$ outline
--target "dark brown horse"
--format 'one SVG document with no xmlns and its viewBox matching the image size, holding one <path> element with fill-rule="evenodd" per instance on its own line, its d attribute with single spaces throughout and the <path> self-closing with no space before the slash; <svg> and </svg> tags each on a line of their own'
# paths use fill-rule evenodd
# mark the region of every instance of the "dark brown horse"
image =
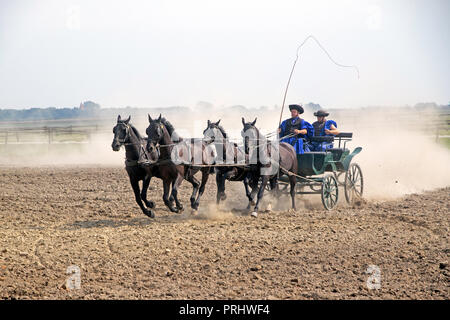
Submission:
<svg viewBox="0 0 450 320">
<path fill-rule="evenodd" d="M 251 215 L 256 218 L 260 202 L 263 196 L 265 187 L 270 180 L 271 189 L 278 190 L 278 177 L 288 172 L 297 174 L 297 158 L 295 150 L 291 145 L 283 142 L 279 143 L 276 141 L 268 141 L 259 131 L 255 126 L 256 119 L 252 122 L 247 122 L 242 118 L 243 129 L 241 134 L 244 140 L 244 147 L 246 155 L 249 157 L 249 161 L 254 177 L 257 181 L 261 178 L 256 204 Z M 288 174 L 290 183 L 290 193 L 292 201 L 292 207 L 295 211 L 295 187 L 297 179 L 294 175 Z"/>
<path fill-rule="evenodd" d="M 146 139 L 141 137 L 137 129 L 130 124 L 131 115 L 127 120 L 122 120 L 120 114 L 117 119 L 117 123 L 113 129 L 114 136 L 112 146 L 113 151 L 119 151 L 121 146 L 125 146 L 126 153 L 125 164 L 125 168 L 128 174 L 130 182 L 134 192 L 136 201 L 144 214 L 154 219 L 154 214 L 151 209 L 155 206 L 153 201 L 147 201 L 147 190 L 152 176 L 157 175 L 155 171 L 150 171 L 150 175 L 145 169 L 138 165 L 138 162 L 143 153 L 145 153 L 144 145 L 146 144 Z M 142 190 L 140 190 L 139 181 L 143 181 Z"/>
<path fill-rule="evenodd" d="M 214 144 L 216 153 L 215 160 L 215 168 L 217 191 L 216 203 L 219 204 L 221 200 L 226 200 L 225 187 L 225 181 L 242 181 L 244 185 L 249 202 L 248 208 L 250 208 L 251 203 L 256 204 L 253 202 L 254 192 L 250 192 L 249 185 L 252 187 L 252 191 L 257 189 L 258 184 L 258 180 L 252 179 L 252 172 L 246 164 L 246 159 L 244 151 L 235 143 L 229 141 L 228 136 L 223 127 L 219 125 L 220 121 L 215 122 L 207 121 L 207 128 L 203 131 L 204 141 L 208 144 Z"/>
<path fill-rule="evenodd" d="M 178 187 L 181 185 L 183 178 L 190 182 L 194 188 L 190 199 L 192 208 L 194 214 L 198 210 L 200 199 L 204 191 L 207 182 L 211 167 L 213 155 L 210 155 L 208 146 L 200 140 L 197 141 L 193 139 L 184 140 L 180 138 L 173 139 L 174 135 L 174 129 L 170 122 L 160 116 L 154 121 L 149 114 L 149 125 L 146 131 L 148 137 L 146 150 L 148 151 L 151 161 L 156 161 L 163 180 L 164 188 L 164 194 L 163 198 L 166 205 L 171 209 L 167 200 L 170 187 L 172 184 L 172 193 L 178 208 L 183 208 L 178 200 Z M 202 174 L 202 179 L 201 184 L 194 176 L 200 170 Z"/>
</svg>

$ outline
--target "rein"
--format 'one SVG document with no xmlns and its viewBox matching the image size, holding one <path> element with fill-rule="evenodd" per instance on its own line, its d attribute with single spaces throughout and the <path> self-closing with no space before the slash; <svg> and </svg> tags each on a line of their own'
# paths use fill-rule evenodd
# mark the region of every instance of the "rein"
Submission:
<svg viewBox="0 0 450 320">
<path fill-rule="evenodd" d="M 154 164 L 149 161 L 146 151 L 145 153 L 145 149 L 144 144 L 142 141 L 133 143 L 134 142 L 127 142 L 125 141 L 129 141 L 131 136 L 130 133 L 131 126 L 129 124 L 125 124 L 126 131 L 126 135 L 123 139 L 117 138 L 113 140 L 117 141 L 120 145 L 126 146 L 133 145 L 139 145 L 139 148 L 137 148 L 138 158 L 138 160 L 125 158 L 125 166 L 128 167 L 134 167 L 139 165 L 139 158 L 140 160 L 143 153 L 145 157 L 150 164 Z M 138 137 L 135 138 L 139 139 Z"/>
</svg>

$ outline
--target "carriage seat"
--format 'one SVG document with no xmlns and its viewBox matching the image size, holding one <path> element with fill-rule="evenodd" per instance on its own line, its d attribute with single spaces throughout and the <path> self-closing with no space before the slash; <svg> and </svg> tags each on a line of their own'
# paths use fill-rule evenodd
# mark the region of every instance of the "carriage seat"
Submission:
<svg viewBox="0 0 450 320">
<path fill-rule="evenodd" d="M 349 150 L 345 148 L 331 148 L 326 150 L 327 152 L 331 152 L 333 156 L 333 161 L 340 161 L 344 152 L 348 152 Z"/>
<path fill-rule="evenodd" d="M 302 154 L 297 154 L 298 167 L 298 171 L 300 175 L 309 176 L 307 175 L 312 175 L 316 174 L 315 171 L 323 167 L 327 153 L 328 152 L 305 152 Z"/>
<path fill-rule="evenodd" d="M 327 142 L 329 143 L 334 141 L 334 136 L 315 136 L 308 139 L 312 142 Z"/>
<path fill-rule="evenodd" d="M 326 152 L 305 152 L 302 154 L 307 154 L 322 155 L 326 155 Z M 330 150 L 332 149 L 327 149 Z"/>
<path fill-rule="evenodd" d="M 333 161 L 339 161 L 341 159 L 342 155 L 345 150 L 341 148 L 331 148 L 326 150 L 327 152 L 331 152 L 333 156 Z"/>
</svg>

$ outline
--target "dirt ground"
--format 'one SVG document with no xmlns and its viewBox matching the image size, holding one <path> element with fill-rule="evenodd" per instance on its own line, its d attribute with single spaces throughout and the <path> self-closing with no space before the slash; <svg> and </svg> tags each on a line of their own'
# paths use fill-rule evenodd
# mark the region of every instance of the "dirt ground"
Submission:
<svg viewBox="0 0 450 320">
<path fill-rule="evenodd" d="M 255 220 L 244 210 L 247 204 L 241 183 L 227 183 L 228 200 L 220 210 L 214 206 L 216 189 L 214 175 L 210 178 L 198 216 L 192 216 L 189 209 L 178 215 L 168 212 L 162 201 L 162 186 L 159 180 L 152 181 L 148 197 L 156 202 L 156 218 L 152 220 L 139 212 L 124 168 L 64 167 L 20 168 L 3 167 L 0 171 L 0 298 L 7 299 L 381 299 L 450 299 L 449 235 L 450 187 L 421 194 L 415 194 L 393 201 L 368 201 L 354 208 L 346 206 L 342 192 L 339 207 L 332 211 L 323 210 L 318 196 L 302 202 L 300 195 L 297 199 L 300 208 L 295 212 L 280 210 L 262 213 Z M 80 289 L 72 289 L 66 285 L 68 267 L 79 266 Z M 372 275 L 366 272 L 371 264 L 380 270 L 380 289 L 368 289 L 367 281 Z M 185 180 L 179 193 L 186 208 L 189 203 L 190 185 Z M 286 198 L 279 203 L 290 201 Z"/>
</svg>

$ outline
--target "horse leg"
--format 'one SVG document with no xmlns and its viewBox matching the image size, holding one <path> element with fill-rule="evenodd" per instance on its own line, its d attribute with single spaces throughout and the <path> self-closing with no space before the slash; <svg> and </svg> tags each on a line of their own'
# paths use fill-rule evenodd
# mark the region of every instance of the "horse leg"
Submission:
<svg viewBox="0 0 450 320">
<path fill-rule="evenodd" d="M 252 190 L 250 194 L 250 206 L 252 206 L 256 205 L 256 202 L 254 201 L 255 197 L 258 192 L 258 180 L 254 179 L 250 181 L 250 186 Z"/>
<path fill-rule="evenodd" d="M 243 180 L 247 197 L 249 201 L 247 208 L 248 211 L 250 209 L 252 205 L 255 205 L 255 202 L 253 200 L 255 195 L 255 191 L 257 186 L 257 181 L 255 185 L 255 183 L 254 179 L 250 179 L 248 173 Z M 250 191 L 249 187 L 249 183 L 252 190 Z"/>
<path fill-rule="evenodd" d="M 190 174 L 187 176 L 186 180 L 191 183 L 193 187 L 193 191 L 190 198 L 191 206 L 192 209 L 194 206 L 195 201 L 195 197 L 199 189 L 200 183 L 194 176 L 194 175 L 191 171 Z"/>
<path fill-rule="evenodd" d="M 166 206 L 169 208 L 171 212 L 178 212 L 178 209 L 174 208 L 172 204 L 169 199 L 169 194 L 171 182 L 167 179 L 164 180 L 163 181 L 163 188 L 164 192 L 163 196 L 163 200 Z"/>
<path fill-rule="evenodd" d="M 193 209 L 196 210 L 198 210 L 200 199 L 202 195 L 204 192 L 205 187 L 208 180 L 210 168 L 209 167 L 205 167 L 201 169 L 202 175 L 202 179 L 201 184 L 197 197 L 196 201 L 195 201 Z"/>
<path fill-rule="evenodd" d="M 257 217 L 258 208 L 261 200 L 263 196 L 265 187 L 269 179 L 269 177 L 265 175 L 263 176 L 262 177 L 262 182 L 259 188 L 258 195 L 258 196 L 254 210 L 251 214 L 253 217 Z"/>
<path fill-rule="evenodd" d="M 292 201 L 292 209 L 295 210 L 296 210 L 295 199 L 295 189 L 297 181 L 296 177 L 294 175 L 290 175 L 292 176 L 289 176 L 290 186 L 290 193 Z"/>
<path fill-rule="evenodd" d="M 276 197 L 277 199 L 278 197 L 278 189 L 277 176 L 274 176 L 269 180 L 270 186 L 271 195 Z M 267 211 L 271 211 L 272 210 L 272 206 L 270 202 L 269 203 L 266 209 Z"/>
<path fill-rule="evenodd" d="M 216 204 L 218 205 L 223 198 L 223 201 L 226 197 L 225 192 L 225 177 L 223 173 L 221 172 L 217 172 L 216 177 L 217 193 Z"/>
<path fill-rule="evenodd" d="M 143 181 L 143 183 L 141 193 L 141 198 L 145 204 L 148 208 L 153 208 L 155 207 L 155 203 L 152 201 L 148 201 L 147 198 L 147 191 L 152 177 L 150 176 L 146 176 Z"/>
<path fill-rule="evenodd" d="M 172 184 L 172 191 L 171 195 L 172 195 L 174 200 L 176 204 L 176 207 L 179 211 L 180 214 L 183 209 L 183 205 L 180 202 L 178 198 L 178 188 L 183 180 L 183 176 L 179 174 Z"/>
<path fill-rule="evenodd" d="M 154 213 L 146 208 L 145 207 L 142 201 L 140 192 L 139 181 L 136 177 L 132 176 L 130 176 L 130 182 L 133 189 L 135 195 L 135 199 L 137 203 L 141 209 L 144 214 L 151 218 L 154 218 Z"/>
</svg>

